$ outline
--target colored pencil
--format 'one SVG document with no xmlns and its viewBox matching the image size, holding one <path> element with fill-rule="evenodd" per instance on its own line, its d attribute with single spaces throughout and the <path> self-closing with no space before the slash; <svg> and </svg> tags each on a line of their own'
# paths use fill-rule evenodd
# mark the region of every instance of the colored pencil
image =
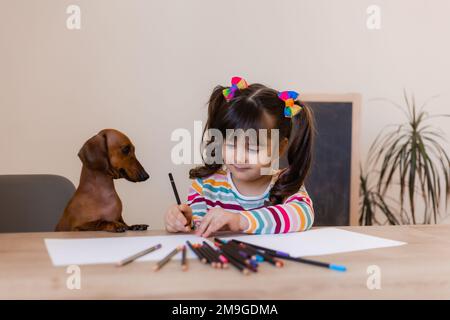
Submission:
<svg viewBox="0 0 450 320">
<path fill-rule="evenodd" d="M 255 256 L 259 256 L 262 257 L 263 260 L 277 267 L 281 267 L 285 264 L 283 262 L 277 259 L 275 259 L 270 255 L 264 252 L 259 251 L 256 249 L 250 246 L 241 243 L 238 245 L 248 250 L 254 254 Z"/>
<path fill-rule="evenodd" d="M 289 256 L 289 254 L 284 252 L 268 248 L 267 248 L 249 243 L 242 241 L 234 239 L 231 240 L 231 241 L 244 244 L 245 245 L 251 246 L 254 248 L 265 251 L 265 252 L 270 253 L 274 255 L 276 254 L 281 256 L 281 255 L 285 256 Z"/>
<path fill-rule="evenodd" d="M 188 267 L 188 264 L 186 255 L 187 253 L 186 246 L 183 246 L 182 252 L 182 256 L 181 263 L 182 269 L 183 271 L 187 271 Z"/>
<path fill-rule="evenodd" d="M 181 205 L 181 201 L 176 187 L 174 179 L 172 173 L 167 174 L 169 175 L 170 182 L 173 190 L 176 201 L 178 205 Z"/>
<path fill-rule="evenodd" d="M 199 243 L 199 248 L 203 254 L 204 254 L 208 261 L 211 265 L 214 269 L 215 268 L 219 267 L 218 263 L 213 253 L 208 250 L 208 248 L 200 244 Z"/>
<path fill-rule="evenodd" d="M 226 251 L 229 255 L 233 255 L 235 259 L 239 260 L 243 262 L 247 265 L 250 264 L 251 259 L 247 259 L 239 253 L 239 247 L 235 245 L 235 244 L 231 242 L 227 242 L 217 238 L 213 239 L 216 240 L 216 244 L 222 251 L 222 252 Z"/>
<path fill-rule="evenodd" d="M 195 244 L 194 246 L 195 248 L 202 258 L 202 263 L 207 264 L 211 263 L 210 262 L 209 259 L 205 256 L 204 252 L 201 250 L 200 249 L 199 245 Z"/>
<path fill-rule="evenodd" d="M 290 254 L 280 251 L 259 246 L 233 239 L 232 241 L 256 248 L 256 249 L 264 251 L 273 257 L 306 264 L 313 265 L 326 268 L 333 270 L 343 272 L 347 270 L 345 266 L 328 263 L 303 258 L 295 257 L 290 256 Z"/>
<path fill-rule="evenodd" d="M 222 266 L 222 268 L 227 269 L 228 267 L 229 262 L 228 260 L 221 250 L 220 249 L 215 251 L 217 252 L 220 262 L 221 260 Z"/>
<path fill-rule="evenodd" d="M 148 254 L 162 247 L 161 243 L 156 245 L 149 248 L 139 252 L 129 257 L 122 260 L 117 263 L 117 266 L 123 266 L 128 264 L 143 256 Z"/>
<path fill-rule="evenodd" d="M 202 255 L 200 254 L 196 248 L 194 248 L 194 247 L 190 241 L 186 241 L 186 243 L 191 250 L 192 250 L 199 260 L 200 262 L 205 263 L 206 263 L 206 258 L 205 261 L 201 261 L 204 259 Z"/>
<path fill-rule="evenodd" d="M 253 265 L 249 259 L 246 259 L 240 255 L 239 254 L 233 247 L 225 245 L 221 245 L 221 247 L 220 248 L 227 258 L 228 260 L 230 257 L 234 260 L 237 261 L 245 266 L 250 270 L 254 272 L 257 272 L 257 268 L 254 264 Z"/>
<path fill-rule="evenodd" d="M 246 275 L 248 275 L 250 272 L 246 265 L 244 265 L 238 261 L 236 261 L 233 257 L 229 256 L 225 253 L 223 251 L 223 253 L 227 259 L 230 264 L 236 268 L 241 272 Z"/>
<path fill-rule="evenodd" d="M 348 269 L 345 266 L 339 265 L 313 260 L 298 257 L 272 255 L 274 256 L 283 259 L 296 262 L 312 265 L 327 268 L 335 271 L 344 272 Z"/>
<path fill-rule="evenodd" d="M 209 255 L 209 254 L 206 253 L 203 247 L 199 244 L 196 244 L 194 245 L 196 249 L 202 256 L 205 262 L 205 263 L 210 264 L 213 266 L 215 267 L 215 263 L 212 265 L 213 261 Z"/>
<path fill-rule="evenodd" d="M 165 257 L 161 260 L 157 262 L 157 263 L 154 267 L 154 271 L 158 271 L 160 269 L 170 261 L 176 254 L 182 250 L 182 246 L 179 246 L 172 251 Z"/>
<path fill-rule="evenodd" d="M 207 243 L 209 242 L 203 241 L 203 246 L 213 255 L 218 266 L 219 267 L 221 268 L 223 265 L 223 263 L 221 259 L 220 260 L 220 255 L 217 250 L 216 250 Z"/>
<path fill-rule="evenodd" d="M 245 247 L 233 242 L 228 242 L 227 245 L 228 246 L 234 247 L 239 254 L 245 258 L 251 259 L 255 260 L 255 254 L 249 250 Z"/>
</svg>

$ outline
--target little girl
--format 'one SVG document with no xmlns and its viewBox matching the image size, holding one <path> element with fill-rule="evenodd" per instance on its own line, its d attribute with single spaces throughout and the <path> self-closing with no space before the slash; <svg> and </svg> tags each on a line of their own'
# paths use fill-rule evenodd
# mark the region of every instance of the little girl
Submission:
<svg viewBox="0 0 450 320">
<path fill-rule="evenodd" d="M 313 117 L 310 108 L 297 100 L 298 94 L 293 91 L 278 92 L 261 84 L 248 85 L 243 78 L 233 77 L 231 87 L 216 86 L 209 101 L 207 122 L 203 134 L 211 129 L 216 129 L 225 137 L 228 129 L 256 130 L 265 129 L 269 132 L 274 129 L 278 129 L 278 141 L 271 141 L 270 135 L 265 145 L 260 138 L 257 143 L 245 142 L 245 161 L 236 161 L 235 152 L 240 146 L 235 146 L 234 139 L 226 139 L 222 144 L 220 161 L 205 161 L 204 165 L 190 170 L 190 177 L 193 181 L 189 193 L 187 204 L 170 206 L 165 216 L 166 229 L 170 232 L 187 232 L 193 230 L 200 236 L 207 237 L 217 230 L 225 230 L 255 234 L 268 233 L 283 233 L 307 230 L 313 226 L 314 214 L 312 202 L 303 184 L 311 166 L 314 131 Z M 274 171 L 270 175 L 262 174 L 262 169 L 270 168 L 270 163 L 258 161 L 250 163 L 249 156 L 266 151 L 269 156 L 274 156 L 270 151 L 274 142 L 278 148 L 279 157 L 287 152 L 288 168 Z M 213 144 L 215 139 L 206 140 L 206 146 Z"/>
</svg>

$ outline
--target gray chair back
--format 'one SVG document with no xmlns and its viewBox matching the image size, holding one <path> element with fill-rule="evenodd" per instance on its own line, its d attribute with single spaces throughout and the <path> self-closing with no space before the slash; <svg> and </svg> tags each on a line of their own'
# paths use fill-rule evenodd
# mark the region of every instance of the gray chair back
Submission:
<svg viewBox="0 0 450 320">
<path fill-rule="evenodd" d="M 13 232 L 44 232 L 53 231 L 61 216 L 67 203 L 75 192 L 75 186 L 65 177 L 54 175 L 0 175 L 0 233 Z"/>
</svg>

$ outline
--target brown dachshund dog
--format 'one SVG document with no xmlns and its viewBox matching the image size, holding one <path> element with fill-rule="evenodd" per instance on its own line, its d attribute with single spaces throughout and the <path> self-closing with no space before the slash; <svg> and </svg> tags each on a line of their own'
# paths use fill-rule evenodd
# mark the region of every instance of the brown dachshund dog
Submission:
<svg viewBox="0 0 450 320">
<path fill-rule="evenodd" d="M 66 206 L 64 213 L 56 227 L 56 231 L 98 231 L 121 232 L 128 230 L 146 230 L 148 225 L 137 225 L 127 226 L 122 217 L 122 204 L 114 186 L 114 179 L 124 178 L 132 182 L 140 182 L 146 180 L 150 177 L 135 156 L 135 148 L 127 136 L 115 129 L 106 129 L 101 131 L 86 142 L 78 153 L 83 165 L 79 185 L 74 195 Z"/>
</svg>

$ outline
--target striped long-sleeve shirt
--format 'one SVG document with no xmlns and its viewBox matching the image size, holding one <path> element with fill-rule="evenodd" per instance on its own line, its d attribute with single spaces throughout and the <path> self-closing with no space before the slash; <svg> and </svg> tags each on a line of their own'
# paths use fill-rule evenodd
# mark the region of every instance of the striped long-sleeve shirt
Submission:
<svg viewBox="0 0 450 320">
<path fill-rule="evenodd" d="M 192 226 L 194 229 L 198 227 L 203 217 L 209 209 L 218 206 L 230 212 L 234 212 L 241 215 L 247 219 L 248 223 L 248 228 L 243 232 L 253 234 L 284 233 L 302 231 L 307 230 L 312 227 L 314 219 L 314 213 L 312 201 L 303 185 L 298 192 L 288 197 L 282 204 L 271 206 L 264 206 L 265 201 L 269 199 L 269 193 L 278 175 L 274 175 L 272 181 L 264 193 L 259 196 L 245 196 L 239 193 L 232 181 L 229 171 L 220 170 L 208 177 L 202 179 L 198 178 L 193 181 L 190 188 L 188 198 L 188 204 L 192 209 L 193 213 Z"/>
</svg>

